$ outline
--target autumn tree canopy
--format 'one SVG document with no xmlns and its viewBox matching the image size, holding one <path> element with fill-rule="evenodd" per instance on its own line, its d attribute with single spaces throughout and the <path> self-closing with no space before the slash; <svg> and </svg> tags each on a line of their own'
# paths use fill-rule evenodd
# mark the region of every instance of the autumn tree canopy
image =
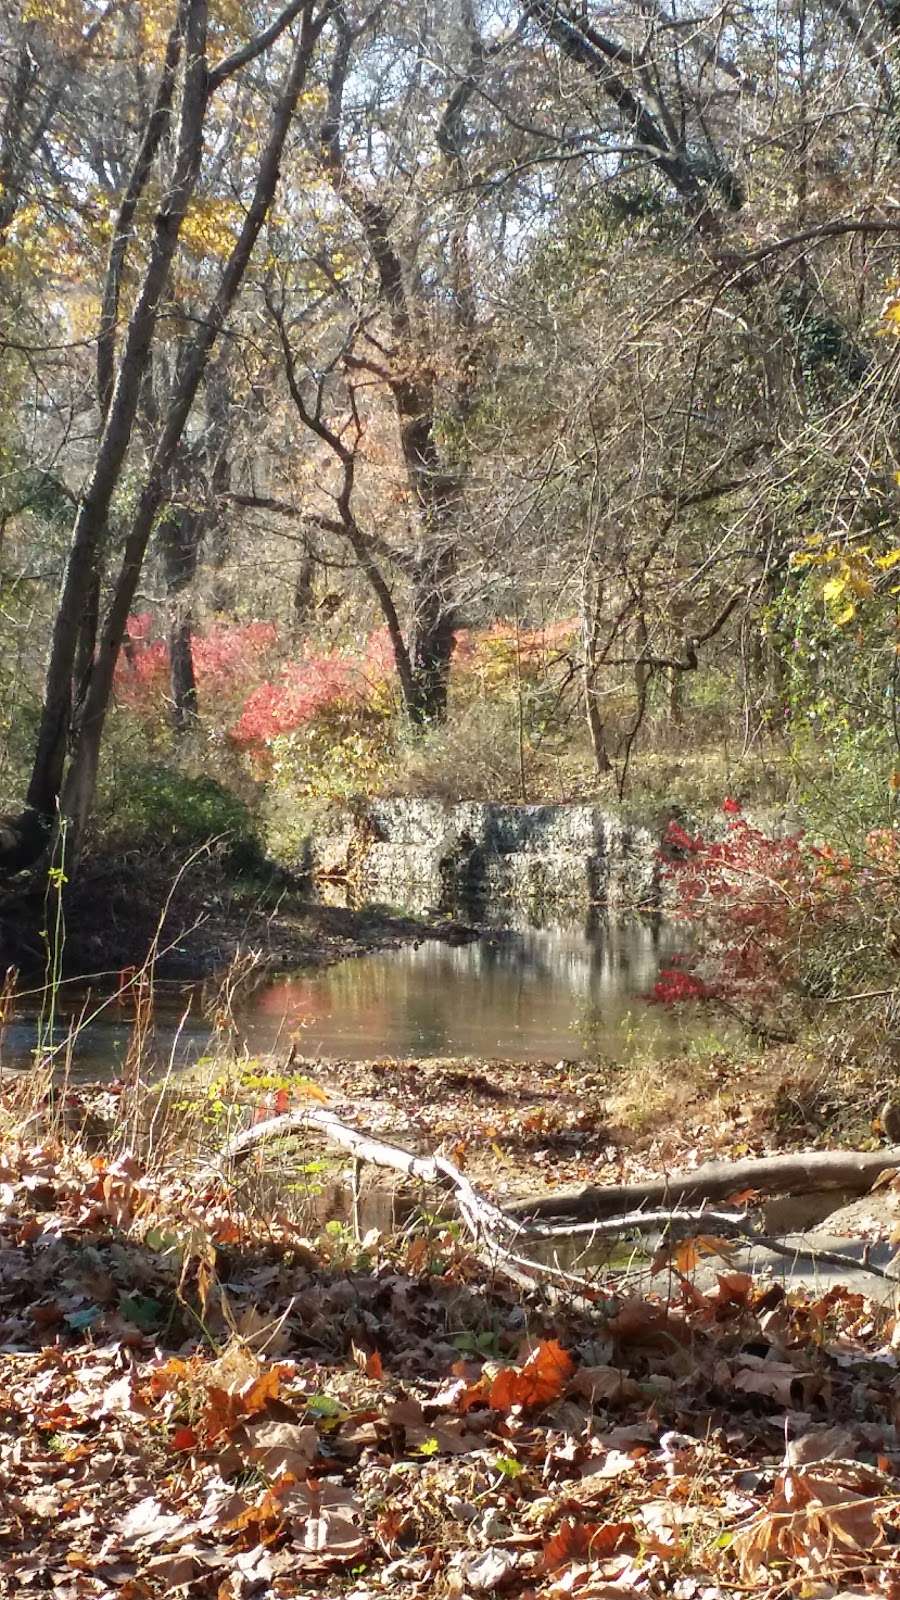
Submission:
<svg viewBox="0 0 900 1600">
<path fill-rule="evenodd" d="M 628 789 L 635 765 L 692 719 L 699 739 L 727 722 L 744 753 L 801 750 L 812 718 L 819 753 L 856 743 L 885 807 L 897 766 L 898 364 L 896 25 L 891 8 L 801 1 L 775 16 L 767 7 L 545 3 L 356 4 L 354 0 L 294 0 L 288 4 L 67 2 L 6 7 L 0 23 L 0 357 L 7 400 L 0 432 L 6 801 L 14 815 L 6 868 L 36 856 L 62 816 L 77 854 L 113 749 L 145 739 L 168 761 L 201 763 L 212 739 L 238 785 L 278 778 L 288 794 L 447 781 L 446 726 L 463 754 L 457 789 Z"/>
</svg>

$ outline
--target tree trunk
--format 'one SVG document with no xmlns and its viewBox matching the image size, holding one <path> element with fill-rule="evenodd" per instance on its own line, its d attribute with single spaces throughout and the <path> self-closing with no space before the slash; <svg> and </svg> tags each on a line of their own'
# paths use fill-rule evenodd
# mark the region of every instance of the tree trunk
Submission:
<svg viewBox="0 0 900 1600">
<path fill-rule="evenodd" d="M 76 518 L 51 641 L 43 705 L 32 772 L 27 795 L 28 804 L 42 816 L 53 817 L 62 787 L 71 717 L 76 656 L 109 509 L 130 444 L 143 381 L 149 362 L 156 325 L 183 219 L 198 176 L 202 154 L 204 116 L 208 95 L 206 58 L 207 0 L 184 0 L 179 13 L 184 41 L 185 75 L 173 176 L 155 220 L 149 261 L 129 324 L 119 371 L 92 472 Z"/>
<path fill-rule="evenodd" d="M 669 679 L 668 683 L 669 691 L 669 721 L 671 726 L 676 729 L 680 728 L 683 724 L 684 712 L 683 689 L 684 683 L 684 675 L 676 669 L 669 669 Z"/>
<path fill-rule="evenodd" d="M 326 11 L 313 24 L 309 8 L 304 11 L 301 36 L 295 48 L 284 89 L 273 112 L 268 140 L 261 156 L 255 190 L 211 306 L 187 350 L 125 546 L 121 567 L 98 645 L 77 742 L 62 791 L 61 808 L 71 823 L 69 834 L 69 859 L 77 861 L 85 825 L 93 803 L 104 726 L 117 662 L 147 546 L 168 488 L 185 426 L 214 347 L 241 286 L 254 247 L 268 215 L 276 191 L 283 148 Z"/>
<path fill-rule="evenodd" d="M 392 386 L 400 414 L 402 446 L 409 479 L 419 505 L 420 529 L 413 587 L 413 616 L 411 656 L 414 679 L 413 721 L 421 726 L 444 721 L 446 715 L 451 661 L 455 642 L 456 614 L 451 591 L 457 572 L 456 526 L 461 490 L 455 478 L 441 464 L 434 436 L 435 398 L 430 389 L 413 389 L 405 381 Z"/>
<path fill-rule="evenodd" d="M 171 506 L 160 524 L 159 535 L 163 554 L 169 622 L 168 636 L 172 726 L 176 734 L 184 733 L 198 714 L 198 701 L 192 644 L 193 628 L 189 589 L 196 575 L 202 526 L 201 513 L 192 506 Z"/>
<path fill-rule="evenodd" d="M 316 564 L 312 549 L 308 548 L 304 553 L 294 586 L 292 601 L 292 635 L 296 641 L 302 638 L 308 626 L 314 603 L 314 583 Z"/>
<path fill-rule="evenodd" d="M 604 776 L 613 771 L 613 765 L 608 752 L 604 725 L 600 711 L 599 698 L 592 675 L 585 667 L 584 678 L 584 692 L 586 716 L 597 775 Z"/>
<path fill-rule="evenodd" d="M 426 562 L 418 575 L 415 587 L 412 647 L 413 690 L 411 705 L 412 718 L 418 726 L 442 722 L 446 716 L 451 660 L 455 643 L 455 624 L 453 614 L 443 592 L 455 568 L 455 553 L 449 545 L 435 561 Z"/>
<path fill-rule="evenodd" d="M 594 557 L 589 550 L 582 575 L 582 604 L 581 627 L 582 657 L 582 680 L 586 717 L 597 775 L 603 777 L 613 770 L 613 763 L 609 755 L 597 684 L 599 665 L 598 654 L 603 613 L 604 585 L 597 571 Z"/>
<path fill-rule="evenodd" d="M 198 699 L 192 647 L 192 615 L 189 608 L 178 612 L 170 619 L 169 635 L 170 678 L 172 699 L 172 720 L 174 731 L 178 734 L 184 734 L 196 719 L 198 712 Z"/>
</svg>

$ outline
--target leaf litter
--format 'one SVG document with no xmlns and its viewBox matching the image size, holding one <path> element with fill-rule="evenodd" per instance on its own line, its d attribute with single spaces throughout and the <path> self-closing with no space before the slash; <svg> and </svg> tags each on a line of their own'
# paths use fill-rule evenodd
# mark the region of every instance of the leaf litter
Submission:
<svg viewBox="0 0 900 1600">
<path fill-rule="evenodd" d="M 900 1321 L 839 1286 L 820 1296 L 792 1294 L 729 1271 L 702 1293 L 677 1266 L 665 1275 L 666 1295 L 636 1297 L 599 1282 L 593 1304 L 569 1307 L 489 1276 L 451 1226 L 437 1219 L 397 1239 L 306 1238 L 285 1216 L 245 1213 L 224 1182 L 183 1178 L 66 1146 L 10 1140 L 0 1155 L 0 1593 L 71 1600 L 149 1600 L 168 1595 L 226 1600 L 304 1596 L 514 1596 L 582 1600 L 668 1595 L 687 1600 L 746 1595 L 826 1597 L 900 1594 Z"/>
</svg>

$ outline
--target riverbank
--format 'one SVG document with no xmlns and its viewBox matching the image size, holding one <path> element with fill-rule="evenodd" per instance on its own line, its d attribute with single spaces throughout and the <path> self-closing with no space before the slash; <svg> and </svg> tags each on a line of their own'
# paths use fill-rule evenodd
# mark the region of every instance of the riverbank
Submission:
<svg viewBox="0 0 900 1600">
<path fill-rule="evenodd" d="M 258 975 L 303 967 L 314 967 L 426 937 L 461 942 L 476 935 L 456 919 L 398 914 L 383 905 L 368 905 L 358 910 L 323 904 L 314 897 L 307 882 L 264 860 L 238 871 L 228 858 L 203 850 L 181 863 L 146 854 L 131 856 L 98 856 L 84 860 L 74 881 L 64 885 L 59 905 L 55 889 L 9 895 L 0 907 L 0 966 L 31 976 L 43 974 L 48 965 L 47 929 L 58 944 L 60 969 L 68 979 L 142 968 L 151 956 L 157 977 L 188 982 L 226 972 L 235 960 L 253 951 Z"/>
<path fill-rule="evenodd" d="M 258 1117 L 273 1106 L 303 1105 L 311 1083 L 338 1115 L 348 1114 L 357 1125 L 415 1152 L 448 1151 L 472 1179 L 503 1202 L 541 1190 L 638 1180 L 716 1160 L 728 1161 L 805 1148 L 876 1149 L 886 1141 L 877 1116 L 882 1088 L 859 1072 L 826 1071 L 798 1045 L 760 1049 L 734 1040 L 729 1046 L 709 1039 L 664 1058 L 634 1055 L 619 1066 L 587 1062 L 434 1057 L 324 1060 L 291 1052 L 264 1062 L 204 1067 L 194 1082 L 212 1079 L 219 1102 L 231 1093 Z"/>
</svg>

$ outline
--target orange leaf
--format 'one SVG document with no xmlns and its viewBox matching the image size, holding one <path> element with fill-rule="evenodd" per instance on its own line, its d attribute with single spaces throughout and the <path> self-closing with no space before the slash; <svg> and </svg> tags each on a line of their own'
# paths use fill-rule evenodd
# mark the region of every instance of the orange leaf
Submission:
<svg viewBox="0 0 900 1600">
<path fill-rule="evenodd" d="M 293 1085 L 294 1093 L 302 1097 L 324 1104 L 329 1104 L 329 1095 L 317 1084 L 308 1078 L 301 1078 Z"/>
<path fill-rule="evenodd" d="M 733 1303 L 739 1305 L 748 1305 L 753 1292 L 754 1283 L 751 1275 L 743 1272 L 725 1272 L 717 1274 L 718 1290 L 718 1297 L 721 1301 Z"/>
<path fill-rule="evenodd" d="M 236 1425 L 242 1410 L 237 1396 L 217 1385 L 210 1385 L 207 1391 L 207 1409 L 203 1419 L 205 1432 L 210 1441 L 232 1430 Z"/>
<path fill-rule="evenodd" d="M 253 1379 L 240 1391 L 239 1397 L 244 1413 L 250 1417 L 265 1408 L 269 1401 L 279 1398 L 281 1382 L 281 1369 L 276 1365 L 264 1369 L 257 1377 Z"/>
<path fill-rule="evenodd" d="M 558 1397 L 574 1370 L 574 1362 L 566 1350 L 556 1340 L 540 1341 L 521 1368 L 504 1368 L 497 1375 L 490 1386 L 489 1405 L 496 1410 L 507 1413 L 515 1404 L 525 1407 L 539 1407 Z"/>
<path fill-rule="evenodd" d="M 734 1247 L 733 1242 L 719 1237 L 704 1234 L 685 1239 L 676 1248 L 673 1259 L 677 1270 L 684 1275 L 690 1275 L 697 1266 L 701 1258 L 706 1255 L 728 1255 L 733 1252 Z"/>
<path fill-rule="evenodd" d="M 370 1378 L 381 1378 L 383 1374 L 383 1366 L 380 1354 L 376 1351 L 370 1352 L 359 1346 L 355 1342 L 351 1344 L 351 1351 L 355 1364 L 360 1371 Z"/>
<path fill-rule="evenodd" d="M 685 1275 L 691 1274 L 698 1264 L 700 1257 L 700 1252 L 698 1248 L 698 1243 L 695 1239 L 689 1238 L 680 1242 L 674 1253 L 674 1263 L 678 1271 Z"/>
<path fill-rule="evenodd" d="M 186 1426 L 181 1426 L 175 1430 L 170 1440 L 170 1447 L 176 1451 L 185 1451 L 193 1449 L 198 1444 L 198 1438 L 193 1428 Z"/>
</svg>

